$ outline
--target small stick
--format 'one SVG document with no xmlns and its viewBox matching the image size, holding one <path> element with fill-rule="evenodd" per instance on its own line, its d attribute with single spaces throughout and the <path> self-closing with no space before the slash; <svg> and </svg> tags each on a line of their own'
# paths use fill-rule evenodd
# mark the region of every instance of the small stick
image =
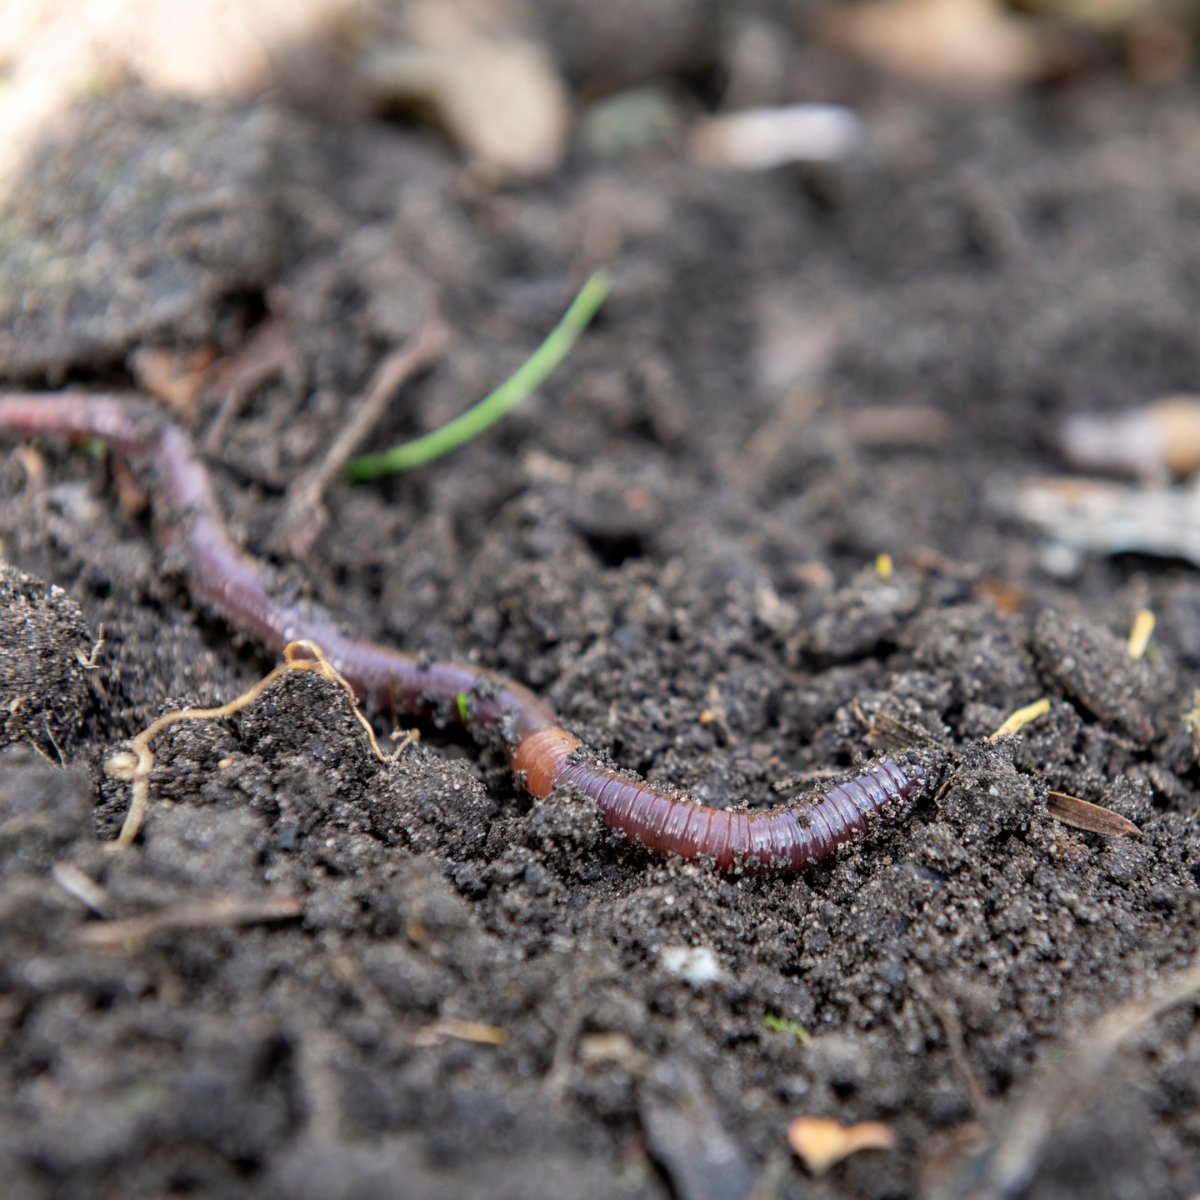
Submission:
<svg viewBox="0 0 1200 1200">
<path fill-rule="evenodd" d="M 590 969 L 584 971 L 578 985 L 579 995 L 559 1027 L 549 1069 L 543 1078 L 541 1085 L 541 1091 L 555 1101 L 560 1099 L 570 1076 L 575 1046 L 594 1001 L 592 990 L 597 982 L 594 971 Z"/>
<path fill-rule="evenodd" d="M 923 977 L 914 977 L 912 983 L 913 992 L 922 999 L 941 1024 L 950 1056 L 967 1096 L 968 1101 L 976 1117 L 984 1119 L 992 1110 L 992 1101 L 983 1088 L 976 1074 L 967 1049 L 961 1024 L 956 1013 L 948 1002 L 936 993 Z"/>
<path fill-rule="evenodd" d="M 176 905 L 148 915 L 109 922 L 86 925 L 75 934 L 79 941 L 92 948 L 112 948 L 143 941 L 161 932 L 177 929 L 242 924 L 290 918 L 302 914 L 304 906 L 301 897 L 289 895 L 255 897 L 232 895 L 220 895 L 201 901 Z"/>
<path fill-rule="evenodd" d="M 908 724 L 885 712 L 880 712 L 869 718 L 862 709 L 859 699 L 852 700 L 851 711 L 855 717 L 864 728 L 865 735 L 885 744 L 889 742 L 894 746 L 901 747 L 910 745 L 915 742 L 920 742 L 937 747 L 937 740 L 929 732 L 918 726 Z"/>
<path fill-rule="evenodd" d="M 281 525 L 284 531 L 283 541 L 288 553 L 296 557 L 305 557 L 327 522 L 328 516 L 322 502 L 325 491 L 381 416 L 399 387 L 434 361 L 441 352 L 448 338 L 449 329 L 439 314 L 429 317 L 410 344 L 388 355 L 379 366 L 365 395 L 355 402 L 353 413 L 320 461 L 295 479 L 289 487 Z"/>
<path fill-rule="evenodd" d="M 1151 987 L 1143 997 L 1122 1004 L 1097 1020 L 1048 1062 L 1023 1097 L 1008 1113 L 1003 1129 L 979 1157 L 964 1164 L 935 1194 L 942 1200 L 1014 1200 L 1025 1193 L 1043 1153 L 1065 1123 L 1098 1097 L 1104 1077 L 1122 1043 L 1167 1011 L 1200 995 L 1200 962 L 1194 962 Z"/>
<path fill-rule="evenodd" d="M 273 317 L 255 330 L 248 343 L 232 360 L 222 365 L 219 372 L 225 383 L 225 395 L 203 441 L 202 448 L 207 454 L 217 454 L 229 424 L 253 390 L 286 367 L 293 352 L 290 329 L 285 319 Z"/>
</svg>

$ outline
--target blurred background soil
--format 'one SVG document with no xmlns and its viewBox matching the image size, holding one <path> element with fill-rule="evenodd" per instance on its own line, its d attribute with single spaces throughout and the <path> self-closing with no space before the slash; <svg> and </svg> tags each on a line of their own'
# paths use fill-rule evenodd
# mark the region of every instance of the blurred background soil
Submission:
<svg viewBox="0 0 1200 1200">
<path fill-rule="evenodd" d="M 343 690 L 313 675 L 288 675 L 236 717 L 175 727 L 160 738 L 144 837 L 123 854 L 107 849 L 130 799 L 102 764 L 164 710 L 229 701 L 270 669 L 270 657 L 188 598 L 178 564 L 157 543 L 153 468 L 0 431 L 0 1168 L 5 1196 L 504 1197 L 1189 1197 L 1200 1193 L 1200 850 L 1195 681 L 1200 652 L 1196 492 L 1154 433 L 1200 391 L 1200 124 L 1195 6 L 1146 0 L 886 0 L 878 5 L 780 0 L 95 2 L 0 2 L 0 378 L 8 389 L 147 392 L 202 445 L 233 533 L 286 594 L 311 599 L 365 638 L 485 665 L 533 686 L 580 736 L 625 766 L 712 803 L 790 801 L 879 752 L 911 748 L 929 775 L 910 819 L 799 877 L 726 876 L 622 844 L 578 796 L 525 797 L 498 756 L 431 725 L 389 765 L 372 758 Z M 444 424 L 515 369 L 600 266 L 614 279 L 600 317 L 554 376 L 510 417 L 451 457 L 375 485 L 334 481 L 299 544 L 287 489 L 333 442 L 382 359 L 440 316 L 450 337 L 434 366 L 401 390 L 363 447 L 380 448 Z M 738 118 L 755 109 L 821 103 L 829 110 L 772 167 Z M 1141 830 L 1122 837 L 1064 825 L 1051 792 L 1101 805 Z M 797 1118 L 871 1123 L 858 1153 L 835 1128 L 826 1165 Z M 1009 714 L 1044 697 L 1049 709 L 1012 738 L 988 739 Z M 1063 429 L 1097 418 L 1110 451 L 1084 455 Z M 1126 645 L 1141 611 L 1157 619 L 1148 647 Z"/>
</svg>

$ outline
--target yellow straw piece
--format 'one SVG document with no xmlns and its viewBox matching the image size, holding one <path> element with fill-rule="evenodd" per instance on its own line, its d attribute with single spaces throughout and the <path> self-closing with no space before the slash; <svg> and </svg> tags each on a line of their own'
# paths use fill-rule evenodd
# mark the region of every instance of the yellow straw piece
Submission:
<svg viewBox="0 0 1200 1200">
<path fill-rule="evenodd" d="M 994 742 L 1005 736 L 1012 736 L 1018 733 L 1023 727 L 1047 713 L 1050 708 L 1050 699 L 1043 698 L 1014 712 L 991 734 L 989 740 Z"/>
<path fill-rule="evenodd" d="M 430 1025 L 424 1026 L 416 1032 L 415 1040 L 418 1045 L 425 1046 L 437 1045 L 447 1038 L 488 1045 L 503 1045 L 509 1039 L 507 1031 L 493 1024 L 464 1020 L 452 1017 L 443 1017 Z"/>
<path fill-rule="evenodd" d="M 1130 657 L 1137 659 L 1143 656 L 1147 648 L 1156 623 L 1155 613 L 1148 609 L 1140 609 L 1135 616 L 1128 639 L 1127 650 Z"/>
</svg>

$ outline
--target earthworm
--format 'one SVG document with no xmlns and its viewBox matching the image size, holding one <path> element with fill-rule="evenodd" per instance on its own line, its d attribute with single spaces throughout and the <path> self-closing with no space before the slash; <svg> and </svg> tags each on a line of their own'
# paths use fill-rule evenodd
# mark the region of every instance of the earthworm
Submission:
<svg viewBox="0 0 1200 1200">
<path fill-rule="evenodd" d="M 334 622 L 303 604 L 288 604 L 271 595 L 259 566 L 237 550 L 224 529 L 207 472 L 182 427 L 162 420 L 144 401 L 111 395 L 0 393 L 0 425 L 27 435 L 40 433 L 101 439 L 123 456 L 146 460 L 158 473 L 161 539 L 181 559 L 191 593 L 276 653 L 297 640 L 314 641 L 357 693 L 399 712 L 462 724 L 480 741 L 499 742 L 527 792 L 539 799 L 568 784 L 596 803 L 606 825 L 649 850 L 686 859 L 708 858 L 721 870 L 794 870 L 817 864 L 885 818 L 898 815 L 923 775 L 922 767 L 886 759 L 821 792 L 812 802 L 753 812 L 714 808 L 658 789 L 633 774 L 607 766 L 559 724 L 551 708 L 521 684 L 474 666 L 429 660 L 347 636 Z"/>
</svg>

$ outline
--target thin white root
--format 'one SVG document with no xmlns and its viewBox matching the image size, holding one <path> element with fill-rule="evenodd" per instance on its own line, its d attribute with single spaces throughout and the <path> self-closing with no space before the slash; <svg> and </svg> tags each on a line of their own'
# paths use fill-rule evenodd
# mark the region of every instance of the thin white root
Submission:
<svg viewBox="0 0 1200 1200">
<path fill-rule="evenodd" d="M 357 699 L 350 684 L 331 664 L 319 646 L 310 640 L 296 640 L 284 647 L 284 661 L 244 693 L 225 704 L 213 708 L 178 710 L 162 715 L 133 740 L 131 749 L 113 754 L 105 764 L 106 774 L 131 784 L 131 804 L 119 834 L 112 844 L 114 849 L 123 849 L 131 845 L 140 830 L 149 798 L 149 778 L 154 765 L 154 756 L 149 744 L 166 728 L 183 721 L 220 719 L 242 710 L 256 700 L 281 676 L 290 671 L 310 671 L 341 685 L 351 697 L 356 717 L 364 729 L 374 753 L 381 762 L 392 762 L 413 739 L 405 740 L 393 756 L 386 755 L 380 748 L 373 728 L 357 706 Z"/>
</svg>

